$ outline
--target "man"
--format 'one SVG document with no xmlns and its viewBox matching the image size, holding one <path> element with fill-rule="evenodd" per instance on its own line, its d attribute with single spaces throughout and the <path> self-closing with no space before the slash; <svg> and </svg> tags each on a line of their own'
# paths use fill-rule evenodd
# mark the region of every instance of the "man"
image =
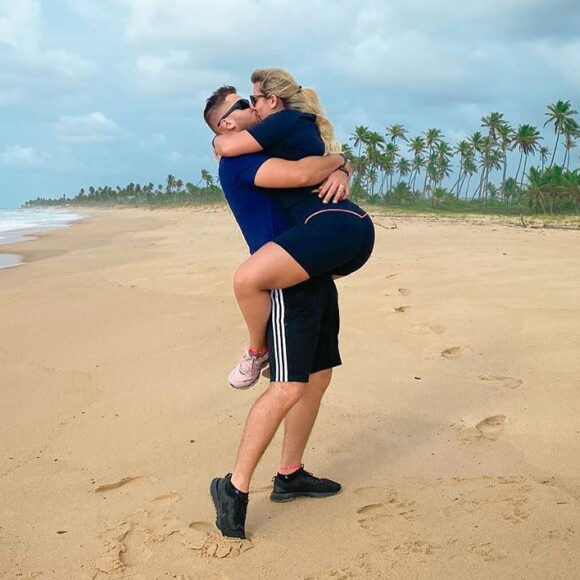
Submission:
<svg viewBox="0 0 580 580">
<path fill-rule="evenodd" d="M 271 372 L 274 379 L 252 407 L 246 422 L 232 473 L 212 481 L 210 489 L 217 513 L 216 525 L 224 535 L 245 539 L 245 522 L 250 482 L 256 465 L 284 419 L 284 437 L 279 471 L 274 480 L 274 488 L 270 497 L 274 501 L 289 501 L 299 496 L 328 497 L 341 491 L 341 484 L 314 476 L 303 469 L 302 457 L 319 409 L 322 397 L 330 382 L 333 367 L 341 364 L 338 348 L 338 305 L 336 289 L 329 276 L 309 280 L 293 288 L 272 291 L 272 312 L 268 332 Z M 220 160 L 220 179 L 226 198 L 252 253 L 273 239 L 287 227 L 282 209 L 275 201 L 275 193 L 270 194 L 262 188 L 287 188 L 316 185 L 345 164 L 342 155 L 309 158 L 294 162 L 270 158 L 260 153 Z M 259 119 L 247 101 L 238 95 L 234 87 L 220 87 L 207 101 L 203 117 L 216 134 L 241 131 L 256 124 Z M 346 190 L 346 175 L 339 170 L 332 184 L 322 189 L 326 199 L 340 198 Z"/>
</svg>

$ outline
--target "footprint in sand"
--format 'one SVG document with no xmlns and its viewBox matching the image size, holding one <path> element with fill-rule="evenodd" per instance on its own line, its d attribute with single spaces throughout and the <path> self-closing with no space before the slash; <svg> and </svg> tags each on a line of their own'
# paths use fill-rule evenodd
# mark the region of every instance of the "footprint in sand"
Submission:
<svg viewBox="0 0 580 580">
<path fill-rule="evenodd" d="M 171 493 L 162 494 L 150 500 L 152 502 L 162 505 L 168 505 L 176 503 L 181 501 L 182 497 L 176 493 L 170 492 Z"/>
<path fill-rule="evenodd" d="M 504 424 L 507 418 L 505 415 L 493 415 L 481 421 L 475 426 L 476 430 L 480 433 L 483 438 L 495 441 L 503 434 L 505 428 Z"/>
<path fill-rule="evenodd" d="M 396 273 L 392 273 L 387 275 L 386 274 L 386 279 L 391 279 L 396 277 L 400 274 Z"/>
<path fill-rule="evenodd" d="M 412 307 L 408 305 L 402 305 L 404 306 L 396 307 L 395 306 L 394 311 L 400 313 L 405 313 Z"/>
<path fill-rule="evenodd" d="M 402 296 L 408 296 L 412 294 L 412 292 L 410 289 L 404 288 L 399 288 L 398 291 Z"/>
<path fill-rule="evenodd" d="M 419 540 L 414 540 L 412 541 L 405 542 L 394 547 L 394 553 L 400 553 L 404 555 L 419 554 L 428 555 L 432 555 L 435 550 L 441 546 L 427 541 Z"/>
<path fill-rule="evenodd" d="M 461 356 L 462 348 L 461 346 L 454 346 L 456 347 L 451 347 L 447 348 L 441 352 L 441 357 L 448 360 L 452 360 L 457 359 Z"/>
<path fill-rule="evenodd" d="M 408 521 L 415 521 L 417 517 L 415 507 L 415 501 L 399 501 L 396 493 L 389 493 L 385 501 L 365 505 L 357 510 L 357 517 L 359 525 L 369 533 L 374 536 L 383 535 L 388 533 L 388 528 L 390 524 L 387 520 L 394 517 L 401 517 Z M 396 523 L 391 524 L 396 526 Z"/>
<path fill-rule="evenodd" d="M 361 577 L 359 573 L 354 571 L 350 568 L 340 568 L 338 569 L 331 569 L 327 572 L 320 575 L 312 576 L 310 575 L 301 577 L 301 580 L 348 580 Z"/>
<path fill-rule="evenodd" d="M 412 328 L 412 331 L 418 334 L 426 335 L 434 333 L 435 334 L 444 334 L 447 330 L 445 326 L 437 324 L 416 323 Z"/>
<path fill-rule="evenodd" d="M 482 382 L 486 382 L 492 386 L 499 388 L 513 390 L 520 388 L 523 384 L 523 380 L 518 378 L 503 376 L 490 375 L 488 376 L 483 376 L 479 377 Z"/>
<path fill-rule="evenodd" d="M 195 551 L 205 556 L 218 558 L 235 557 L 253 548 L 252 542 L 248 540 L 237 540 L 224 537 L 214 532 L 206 533 L 199 530 L 191 529 L 183 534 L 183 545 L 187 548 Z"/>
<path fill-rule="evenodd" d="M 472 544 L 470 547 L 471 552 L 481 557 L 486 562 L 491 562 L 500 560 L 505 558 L 507 555 L 500 551 L 496 548 L 489 542 L 478 544 Z"/>
<path fill-rule="evenodd" d="M 504 424 L 508 418 L 504 415 L 494 415 L 484 419 L 475 425 L 475 427 L 469 427 L 463 420 L 458 424 L 452 426 L 455 428 L 458 439 L 465 444 L 476 444 L 484 440 L 496 441 L 504 433 Z"/>
<path fill-rule="evenodd" d="M 100 493 L 120 488 L 126 485 L 137 481 L 141 481 L 146 483 L 150 483 L 156 480 L 154 478 L 143 476 L 132 476 L 123 478 L 115 482 L 104 484 L 98 485 L 93 491 L 96 493 Z"/>
</svg>

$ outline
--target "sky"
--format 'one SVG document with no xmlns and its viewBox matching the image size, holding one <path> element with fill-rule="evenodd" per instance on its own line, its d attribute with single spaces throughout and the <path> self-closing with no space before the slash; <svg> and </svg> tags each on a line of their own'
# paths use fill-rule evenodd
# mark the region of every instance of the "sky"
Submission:
<svg viewBox="0 0 580 580">
<path fill-rule="evenodd" d="M 0 208 L 17 207 L 29 198 L 75 196 L 81 187 L 164 182 L 168 174 L 197 184 L 202 168 L 218 173 L 210 148 L 211 134 L 202 119 L 204 101 L 218 85 L 234 84 L 242 94 L 250 94 L 250 73 L 257 67 L 278 66 L 288 69 L 302 86 L 315 87 L 340 140 L 347 141 L 358 124 L 384 134 L 388 125 L 401 122 L 413 137 L 432 127 L 441 129 L 451 144 L 481 129 L 481 118 L 493 111 L 501 111 L 512 126 L 528 122 L 541 129 L 548 147 L 555 145 L 553 127 L 543 127 L 547 105 L 559 99 L 570 101 L 580 111 L 580 0 L 486 0 L 480 3 L 463 0 L 293 0 L 0 0 Z"/>
</svg>

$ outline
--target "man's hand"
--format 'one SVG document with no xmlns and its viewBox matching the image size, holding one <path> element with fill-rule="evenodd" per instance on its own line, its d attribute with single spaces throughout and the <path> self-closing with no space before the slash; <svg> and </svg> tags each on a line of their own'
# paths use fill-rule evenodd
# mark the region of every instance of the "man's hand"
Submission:
<svg viewBox="0 0 580 580">
<path fill-rule="evenodd" d="M 324 203 L 337 203 L 340 201 L 348 198 L 350 193 L 348 176 L 344 171 L 336 170 L 315 190 Z"/>
</svg>

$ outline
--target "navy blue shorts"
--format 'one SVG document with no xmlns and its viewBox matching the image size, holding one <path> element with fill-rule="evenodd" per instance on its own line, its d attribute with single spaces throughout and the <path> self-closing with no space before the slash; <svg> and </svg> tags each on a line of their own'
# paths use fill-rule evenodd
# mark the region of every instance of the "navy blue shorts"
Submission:
<svg viewBox="0 0 580 580">
<path fill-rule="evenodd" d="M 345 276 L 361 268 L 368 260 L 373 250 L 375 238 L 374 226 L 368 213 L 355 204 L 347 200 L 336 204 L 324 204 L 319 201 L 309 203 L 307 213 L 300 209 L 287 212 L 292 227 L 273 240 L 288 252 L 308 273 L 311 278 L 326 274 Z"/>
<path fill-rule="evenodd" d="M 308 382 L 310 374 L 341 365 L 338 343 L 339 325 L 340 327 L 337 289 L 329 275 L 308 280 L 291 288 L 271 290 L 272 311 L 268 327 L 268 337 L 270 380 L 278 382 Z"/>
</svg>

